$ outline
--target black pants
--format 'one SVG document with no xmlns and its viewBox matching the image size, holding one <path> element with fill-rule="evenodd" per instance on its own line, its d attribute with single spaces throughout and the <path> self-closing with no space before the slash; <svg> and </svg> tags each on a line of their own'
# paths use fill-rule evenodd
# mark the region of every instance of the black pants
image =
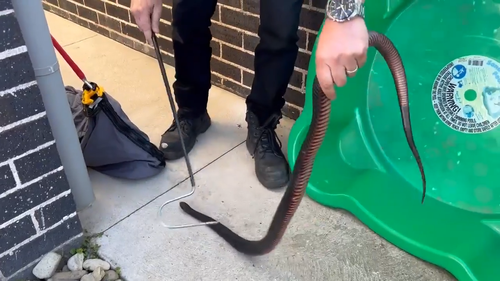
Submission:
<svg viewBox="0 0 500 281">
<path fill-rule="evenodd" d="M 255 74 L 251 92 L 246 101 L 248 109 L 255 113 L 262 120 L 266 120 L 272 113 L 279 113 L 285 102 L 283 98 L 291 75 L 292 75 L 298 50 L 297 43 L 298 39 L 297 32 L 303 0 L 260 0 L 260 24 L 258 32 L 260 43 L 256 46 L 254 64 Z M 212 37 L 209 27 L 211 23 L 211 18 L 216 8 L 217 0 L 173 0 L 173 42 L 175 58 L 176 78 L 174 85 L 175 97 L 179 108 L 200 113 L 204 112 L 207 106 L 208 94 L 211 84 L 210 60 L 212 51 L 210 45 Z"/>
</svg>

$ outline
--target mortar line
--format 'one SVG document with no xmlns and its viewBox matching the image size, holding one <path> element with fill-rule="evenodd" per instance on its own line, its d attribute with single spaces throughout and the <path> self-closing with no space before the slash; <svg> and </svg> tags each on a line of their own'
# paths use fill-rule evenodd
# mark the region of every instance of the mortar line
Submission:
<svg viewBox="0 0 500 281">
<path fill-rule="evenodd" d="M 173 189 L 179 186 L 183 183 L 187 181 L 188 181 L 189 177 L 188 175 L 187 177 L 179 182 L 173 186 L 150 200 L 143 205 L 139 207 L 126 216 L 116 222 L 101 232 L 99 233 L 105 233 L 112 228 L 129 217 L 145 207 L 160 197 L 164 195 Z M 216 158 L 200 168 L 200 169 L 193 173 L 194 176 L 206 168 L 210 165 L 217 161 L 235 149 L 244 143 L 245 143 L 246 139 L 222 154 Z"/>
</svg>

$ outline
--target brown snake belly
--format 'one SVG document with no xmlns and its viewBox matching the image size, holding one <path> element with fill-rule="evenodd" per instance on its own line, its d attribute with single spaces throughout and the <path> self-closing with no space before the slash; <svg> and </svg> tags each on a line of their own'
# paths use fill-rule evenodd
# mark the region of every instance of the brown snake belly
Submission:
<svg viewBox="0 0 500 281">
<path fill-rule="evenodd" d="M 315 157 L 324 139 L 328 126 L 331 107 L 331 102 L 323 93 L 316 77 L 313 86 L 313 114 L 311 123 L 308 133 L 299 153 L 289 184 L 279 204 L 267 233 L 261 240 L 255 241 L 248 240 L 235 233 L 220 222 L 208 226 L 238 251 L 247 255 L 263 255 L 272 251 L 280 242 L 303 197 L 312 172 Z M 413 139 L 409 111 L 407 81 L 404 67 L 398 52 L 392 43 L 385 35 L 369 31 L 369 45 L 376 48 L 387 62 L 394 79 L 400 107 L 404 130 L 406 138 L 420 170 L 423 186 L 423 202 L 426 190 L 426 181 L 422 163 Z M 194 218 L 202 222 L 212 222 L 216 220 L 193 209 L 186 202 L 180 202 L 181 209 Z"/>
</svg>

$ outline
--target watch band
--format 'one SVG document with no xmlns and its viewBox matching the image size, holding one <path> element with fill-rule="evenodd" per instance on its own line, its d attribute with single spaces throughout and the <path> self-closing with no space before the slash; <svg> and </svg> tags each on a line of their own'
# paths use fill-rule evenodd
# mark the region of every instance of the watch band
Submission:
<svg viewBox="0 0 500 281">
<path fill-rule="evenodd" d="M 364 3 L 358 0 L 328 0 L 326 8 L 326 15 L 328 18 L 337 22 L 342 22 L 350 20 L 356 17 L 360 17 L 364 19 L 365 15 Z"/>
</svg>

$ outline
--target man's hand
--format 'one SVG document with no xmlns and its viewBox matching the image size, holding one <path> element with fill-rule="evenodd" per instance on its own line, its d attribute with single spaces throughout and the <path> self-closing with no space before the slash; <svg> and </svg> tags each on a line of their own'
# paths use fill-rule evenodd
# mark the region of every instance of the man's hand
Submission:
<svg viewBox="0 0 500 281">
<path fill-rule="evenodd" d="M 316 54 L 316 74 L 322 89 L 327 97 L 332 100 L 336 98 L 334 85 L 341 87 L 345 85 L 348 77 L 352 77 L 356 74 L 357 70 L 365 64 L 366 60 L 368 45 L 368 32 L 365 24 L 364 19 L 358 17 L 348 21 L 339 23 L 329 19 L 326 20 L 319 38 Z"/>
<path fill-rule="evenodd" d="M 130 9 L 132 14 L 139 29 L 144 33 L 146 40 L 148 44 L 152 45 L 152 32 L 159 33 L 159 25 L 162 9 L 162 0 L 131 0 Z"/>
</svg>

